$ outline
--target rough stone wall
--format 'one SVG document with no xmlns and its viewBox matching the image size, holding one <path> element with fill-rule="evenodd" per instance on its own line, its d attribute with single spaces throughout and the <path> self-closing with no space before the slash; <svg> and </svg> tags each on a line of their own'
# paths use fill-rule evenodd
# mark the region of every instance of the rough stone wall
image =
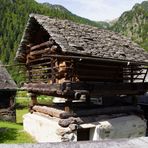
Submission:
<svg viewBox="0 0 148 148">
<path fill-rule="evenodd" d="M 0 109 L 0 120 L 7 121 L 16 122 L 16 114 L 15 110 L 5 109 Z"/>
<path fill-rule="evenodd" d="M 125 116 L 116 118 L 108 119 L 101 121 L 90 123 L 80 125 L 79 129 L 80 128 L 87 129 L 85 128 L 90 129 L 89 138 L 89 140 L 101 140 L 108 139 L 127 138 L 131 138 L 145 136 L 146 128 L 146 122 L 139 117 L 132 115 L 128 115 L 130 116 Z M 77 132 L 77 130 L 72 130 L 72 129 L 68 127 L 64 128 L 58 125 L 58 118 L 46 116 L 40 113 L 30 114 L 31 113 L 24 115 L 24 123 L 23 121 L 25 131 L 26 131 L 34 137 L 39 142 L 66 142 L 77 141 L 79 138 Z"/>
</svg>

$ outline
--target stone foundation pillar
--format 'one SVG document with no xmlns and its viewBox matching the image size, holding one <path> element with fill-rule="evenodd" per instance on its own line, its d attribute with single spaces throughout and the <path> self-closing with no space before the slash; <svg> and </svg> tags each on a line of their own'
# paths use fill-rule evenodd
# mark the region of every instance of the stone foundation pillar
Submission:
<svg viewBox="0 0 148 148">
<path fill-rule="evenodd" d="M 29 105 L 29 111 L 32 112 L 32 107 L 37 104 L 38 104 L 37 99 L 37 95 L 33 93 L 30 94 L 31 100 L 31 101 Z"/>
</svg>

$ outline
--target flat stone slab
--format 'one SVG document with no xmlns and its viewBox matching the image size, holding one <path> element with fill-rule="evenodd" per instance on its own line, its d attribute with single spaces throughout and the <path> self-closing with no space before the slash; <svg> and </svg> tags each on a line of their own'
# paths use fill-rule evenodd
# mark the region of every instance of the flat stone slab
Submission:
<svg viewBox="0 0 148 148">
<path fill-rule="evenodd" d="M 0 144 L 0 148 L 87 148 L 85 147 L 90 148 L 148 148 L 148 137 L 140 137 L 142 138 L 126 139 L 109 140 L 97 141 L 91 141 L 75 142 L 69 142 L 55 143 L 51 143 L 35 144 Z"/>
</svg>

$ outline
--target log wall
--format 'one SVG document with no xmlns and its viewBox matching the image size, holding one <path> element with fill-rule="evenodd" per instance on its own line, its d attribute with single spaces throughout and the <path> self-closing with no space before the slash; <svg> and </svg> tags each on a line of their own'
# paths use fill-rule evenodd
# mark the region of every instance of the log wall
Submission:
<svg viewBox="0 0 148 148">
<path fill-rule="evenodd" d="M 51 84 L 56 83 L 60 84 L 67 81 L 74 82 L 80 81 L 109 82 L 124 82 L 129 83 L 140 82 L 144 82 L 145 77 L 147 73 L 147 68 L 143 67 L 144 66 L 132 65 L 128 65 L 124 63 L 111 62 L 103 61 L 98 61 L 92 59 L 94 58 L 87 59 L 74 54 L 73 58 L 71 55 L 66 56 L 64 53 L 63 54 L 60 47 L 53 40 L 49 38 L 49 40 L 45 42 L 32 46 L 28 45 L 28 51 L 26 64 L 27 68 L 27 77 L 29 78 L 29 82 L 43 82 Z"/>
</svg>

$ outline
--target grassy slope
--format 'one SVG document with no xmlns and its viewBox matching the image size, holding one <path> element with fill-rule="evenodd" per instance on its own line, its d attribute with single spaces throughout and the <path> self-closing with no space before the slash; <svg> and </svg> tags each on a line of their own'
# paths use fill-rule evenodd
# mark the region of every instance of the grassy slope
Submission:
<svg viewBox="0 0 148 148">
<path fill-rule="evenodd" d="M 8 143 L 6 144 L 15 143 L 34 143 L 36 142 L 30 135 L 25 132 L 24 133 L 23 126 L 23 115 L 29 112 L 28 111 L 29 98 L 26 97 L 26 92 L 20 92 L 17 94 L 16 105 L 16 123 L 15 123 L 0 121 L 0 143 Z M 46 97 L 45 99 L 45 96 L 41 96 L 38 98 L 38 102 L 41 104 L 50 104 L 52 101 L 52 97 Z"/>
<path fill-rule="evenodd" d="M 35 140 L 28 134 L 23 130 L 23 118 L 22 118 L 24 114 L 26 114 L 28 111 L 27 105 L 28 103 L 28 99 L 20 99 L 18 100 L 17 98 L 17 105 L 21 106 L 21 108 L 18 108 L 16 111 L 16 119 L 17 123 L 13 123 L 9 122 L 0 121 L 0 134 L 1 132 L 0 139 L 0 143 L 12 144 L 16 143 L 14 144 L 21 143 L 35 143 Z"/>
<path fill-rule="evenodd" d="M 0 143 L 7 143 L 5 144 L 16 143 L 14 144 L 19 143 L 33 143 L 36 141 L 34 140 L 33 139 L 33 138 L 25 132 L 24 133 L 23 126 L 20 124 L 12 123 L 8 122 L 4 122 L 0 121 L 0 134 L 1 132 L 0 139 Z"/>
</svg>

